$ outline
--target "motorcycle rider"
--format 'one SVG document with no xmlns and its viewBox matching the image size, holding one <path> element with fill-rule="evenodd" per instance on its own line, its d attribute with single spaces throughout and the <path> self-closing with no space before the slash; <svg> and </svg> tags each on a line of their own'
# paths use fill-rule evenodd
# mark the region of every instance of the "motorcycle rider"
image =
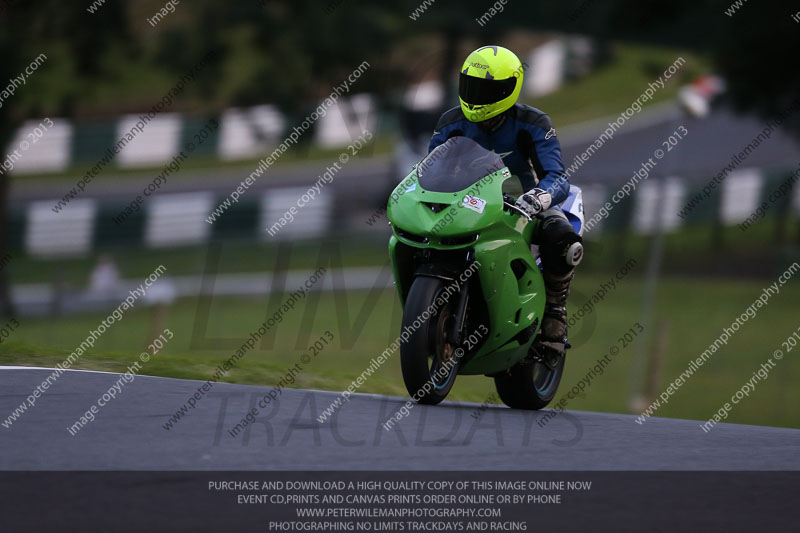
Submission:
<svg viewBox="0 0 800 533">
<path fill-rule="evenodd" d="M 564 171 L 559 142 L 549 116 L 537 109 L 517 102 L 523 81 L 523 65 L 514 53 L 500 46 L 482 46 L 468 55 L 460 71 L 459 94 L 460 105 L 445 112 L 439 120 L 429 146 L 430 152 L 453 136 L 467 136 L 485 148 L 498 154 L 511 172 L 519 178 L 525 192 L 516 200 L 516 205 L 531 216 L 540 218 L 534 240 L 540 247 L 546 295 L 546 304 L 540 333 L 532 347 L 542 357 L 564 356 L 568 347 L 566 301 L 575 268 L 583 256 L 582 241 L 559 206 L 569 195 L 569 183 Z"/>
</svg>

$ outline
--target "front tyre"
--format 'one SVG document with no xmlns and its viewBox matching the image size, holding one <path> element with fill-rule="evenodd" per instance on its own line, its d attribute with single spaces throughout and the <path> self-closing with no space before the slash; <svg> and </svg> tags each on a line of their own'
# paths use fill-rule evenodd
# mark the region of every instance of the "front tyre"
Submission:
<svg viewBox="0 0 800 533">
<path fill-rule="evenodd" d="M 414 280 L 407 296 L 403 314 L 402 331 L 410 331 L 410 336 L 401 346 L 401 365 L 404 382 L 409 395 L 421 404 L 435 405 L 444 400 L 453 386 L 458 369 L 461 350 L 446 341 L 446 333 L 452 326 L 455 319 L 456 293 L 450 298 L 444 298 L 445 281 L 435 277 L 419 276 Z"/>
<path fill-rule="evenodd" d="M 516 409 L 537 410 L 543 408 L 549 404 L 555 396 L 562 376 L 566 357 L 554 355 L 550 357 L 546 356 L 534 358 L 530 357 L 524 359 L 513 367 L 494 378 L 497 392 L 502 401 L 508 406 Z"/>
</svg>

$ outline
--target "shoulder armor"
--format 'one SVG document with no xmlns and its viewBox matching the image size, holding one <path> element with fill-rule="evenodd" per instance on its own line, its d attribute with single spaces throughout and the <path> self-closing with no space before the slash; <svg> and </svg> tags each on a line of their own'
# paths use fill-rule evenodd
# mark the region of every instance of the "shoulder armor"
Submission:
<svg viewBox="0 0 800 533">
<path fill-rule="evenodd" d="M 460 106 L 456 106 L 443 113 L 440 118 L 436 126 L 436 130 L 439 131 L 443 128 L 447 126 L 466 119 L 462 111 Z"/>
<path fill-rule="evenodd" d="M 542 111 L 536 108 L 522 104 L 517 104 L 514 106 L 515 116 L 516 120 L 536 126 L 548 132 L 553 128 L 550 117 Z"/>
</svg>

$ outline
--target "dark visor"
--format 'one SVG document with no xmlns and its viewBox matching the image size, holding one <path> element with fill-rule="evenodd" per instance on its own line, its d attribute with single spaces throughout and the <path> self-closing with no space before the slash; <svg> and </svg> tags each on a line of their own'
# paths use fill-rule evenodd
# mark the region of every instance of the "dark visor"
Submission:
<svg viewBox="0 0 800 533">
<path fill-rule="evenodd" d="M 474 105 L 484 105 L 499 102 L 512 94 L 518 78 L 512 77 L 507 79 L 499 80 L 479 78 L 460 73 L 459 96 L 466 103 Z"/>
</svg>

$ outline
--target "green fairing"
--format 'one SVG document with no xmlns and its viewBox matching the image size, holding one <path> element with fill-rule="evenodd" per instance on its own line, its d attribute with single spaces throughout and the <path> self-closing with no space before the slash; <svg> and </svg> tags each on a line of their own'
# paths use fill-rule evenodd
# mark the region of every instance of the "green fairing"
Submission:
<svg viewBox="0 0 800 533">
<path fill-rule="evenodd" d="M 402 180 L 392 194 L 387 211 L 394 231 L 389 243 L 394 278 L 402 306 L 415 276 L 397 251 L 403 245 L 419 249 L 455 250 L 472 248 L 479 267 L 477 273 L 488 311 L 489 336 L 479 349 L 460 369 L 459 374 L 491 374 L 508 369 L 526 356 L 533 337 L 528 338 L 523 344 L 513 338 L 535 322 L 540 325 L 545 301 L 545 294 L 542 276 L 531 252 L 531 238 L 538 219 L 531 221 L 515 213 L 503 209 L 502 184 L 511 177 L 506 167 L 491 173 L 479 181 L 458 192 L 435 192 L 424 189 L 417 178 L 417 166 L 406 179 Z M 482 214 L 462 205 L 464 197 L 471 194 L 486 202 Z M 465 244 L 451 245 L 443 243 L 444 238 L 474 235 L 478 234 L 477 240 Z M 511 261 L 519 259 L 526 267 L 518 280 L 511 268 Z M 398 230 L 428 238 L 428 243 L 415 242 L 398 234 Z M 437 213 L 421 202 L 445 204 L 450 206 Z M 519 323 L 515 319 L 519 310 Z"/>
</svg>

